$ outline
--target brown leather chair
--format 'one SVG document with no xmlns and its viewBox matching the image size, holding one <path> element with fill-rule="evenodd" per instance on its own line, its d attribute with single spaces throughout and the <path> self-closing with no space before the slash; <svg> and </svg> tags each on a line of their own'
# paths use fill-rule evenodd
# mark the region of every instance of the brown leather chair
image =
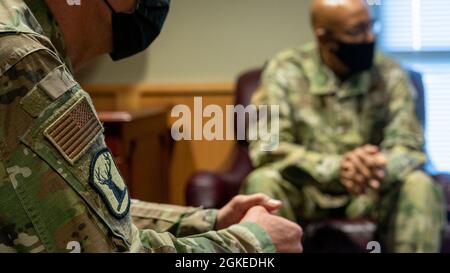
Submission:
<svg viewBox="0 0 450 273">
<path fill-rule="evenodd" d="M 204 171 L 195 173 L 189 180 L 186 192 L 186 199 L 189 206 L 202 206 L 206 208 L 220 208 L 237 194 L 244 179 L 253 169 L 248 152 L 248 142 L 238 140 L 227 165 L 220 172 L 212 172 Z M 372 221 L 363 219 L 355 221 L 336 219 L 329 219 L 325 221 L 303 224 L 305 232 L 305 252 L 367 252 L 366 247 L 368 242 L 375 239 L 374 235 L 376 227 Z M 254 92 L 259 84 L 262 69 L 256 69 L 243 73 L 238 79 L 235 92 L 235 105 L 248 105 Z M 421 74 L 413 71 L 409 71 L 413 83 L 418 92 L 416 113 L 423 126 L 425 123 L 424 89 Z M 447 214 L 450 215 L 450 175 L 442 174 L 434 176 L 436 182 L 441 184 L 444 189 L 447 200 Z M 450 252 L 450 225 L 447 225 L 442 252 Z M 237 116 L 235 116 L 235 124 L 246 121 L 236 121 Z"/>
</svg>

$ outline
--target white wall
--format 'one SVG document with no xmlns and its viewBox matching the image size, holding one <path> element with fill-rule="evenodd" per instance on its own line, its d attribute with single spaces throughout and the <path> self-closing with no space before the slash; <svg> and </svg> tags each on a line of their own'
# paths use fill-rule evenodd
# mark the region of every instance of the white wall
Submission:
<svg viewBox="0 0 450 273">
<path fill-rule="evenodd" d="M 232 82 L 241 71 L 261 65 L 268 59 L 282 49 L 307 42 L 313 39 L 310 29 L 309 18 L 309 8 L 310 0 L 172 0 L 171 10 L 162 33 L 149 50 L 129 59 L 116 63 L 111 62 L 108 57 L 102 57 L 80 73 L 79 78 L 83 83 L 128 83 L 141 82 L 164 83 L 206 82 Z"/>
</svg>

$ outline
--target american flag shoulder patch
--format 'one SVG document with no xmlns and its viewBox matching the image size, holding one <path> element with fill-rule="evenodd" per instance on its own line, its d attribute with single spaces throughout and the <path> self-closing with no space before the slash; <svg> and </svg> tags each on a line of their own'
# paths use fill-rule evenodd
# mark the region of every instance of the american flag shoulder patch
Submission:
<svg viewBox="0 0 450 273">
<path fill-rule="evenodd" d="M 69 163 L 73 165 L 93 143 L 99 134 L 103 133 L 103 128 L 86 97 L 82 97 L 60 117 L 47 128 L 45 129 L 44 134 L 47 139 L 53 144 Z"/>
</svg>

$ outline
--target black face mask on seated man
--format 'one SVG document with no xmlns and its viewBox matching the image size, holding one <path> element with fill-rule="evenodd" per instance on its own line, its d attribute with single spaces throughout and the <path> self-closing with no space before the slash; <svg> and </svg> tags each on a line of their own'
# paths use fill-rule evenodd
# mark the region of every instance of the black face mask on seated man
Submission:
<svg viewBox="0 0 450 273">
<path fill-rule="evenodd" d="M 108 1 L 109 0 L 103 0 L 112 11 L 113 45 L 113 51 L 110 55 L 114 61 L 120 60 L 131 56 L 144 50 L 157 38 L 161 31 L 169 10 L 170 0 L 139 0 L 136 9 L 131 13 L 116 12 Z"/>
<path fill-rule="evenodd" d="M 373 65 L 374 61 L 375 49 L 375 42 L 352 43 L 348 43 L 340 41 L 337 41 L 339 47 L 333 52 L 350 70 L 351 75 L 352 74 L 364 71 L 370 69 Z"/>
</svg>

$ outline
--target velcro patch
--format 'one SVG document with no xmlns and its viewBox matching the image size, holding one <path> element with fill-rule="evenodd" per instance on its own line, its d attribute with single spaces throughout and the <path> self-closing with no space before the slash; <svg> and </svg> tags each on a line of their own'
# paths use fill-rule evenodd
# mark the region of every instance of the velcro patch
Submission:
<svg viewBox="0 0 450 273">
<path fill-rule="evenodd" d="M 77 84 L 73 79 L 70 73 L 66 71 L 65 66 L 60 66 L 45 76 L 45 78 L 38 83 L 39 87 L 43 89 L 53 101 L 58 98 L 67 91 L 69 90 Z"/>
<path fill-rule="evenodd" d="M 36 118 L 50 105 L 52 101 L 51 100 L 48 96 L 42 89 L 38 88 L 34 88 L 26 95 L 21 99 L 20 103 L 25 111 L 29 113 L 32 117 Z"/>
<path fill-rule="evenodd" d="M 105 148 L 96 153 L 91 162 L 90 171 L 90 176 L 89 181 L 91 185 L 103 199 L 109 210 L 112 215 L 117 218 L 120 219 L 127 215 L 129 211 L 131 202 L 128 190 L 123 179 L 120 174 L 118 169 L 114 162 L 111 153 L 108 148 Z"/>
<path fill-rule="evenodd" d="M 45 129 L 44 134 L 66 159 L 68 161 L 73 164 L 79 159 L 95 140 L 98 135 L 102 133 L 103 128 L 100 122 L 94 112 L 86 97 L 82 97 L 59 118 L 46 129 Z"/>
</svg>

